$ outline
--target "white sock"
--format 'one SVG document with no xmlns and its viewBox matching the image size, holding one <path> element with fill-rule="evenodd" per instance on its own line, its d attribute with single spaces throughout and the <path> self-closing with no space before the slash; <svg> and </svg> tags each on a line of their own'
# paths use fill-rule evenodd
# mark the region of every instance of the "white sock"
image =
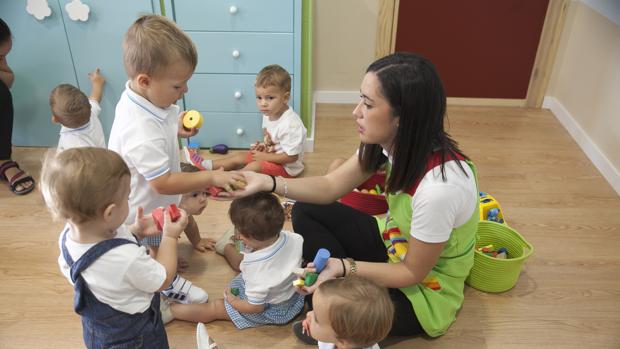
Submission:
<svg viewBox="0 0 620 349">
<path fill-rule="evenodd" d="M 209 159 L 206 159 L 202 161 L 201 165 L 207 170 L 213 170 L 213 161 Z"/>
</svg>

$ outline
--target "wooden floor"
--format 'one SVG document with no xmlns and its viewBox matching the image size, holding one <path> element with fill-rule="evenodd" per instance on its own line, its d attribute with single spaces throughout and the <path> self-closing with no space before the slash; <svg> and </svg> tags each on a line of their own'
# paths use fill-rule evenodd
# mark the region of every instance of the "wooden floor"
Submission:
<svg viewBox="0 0 620 349">
<path fill-rule="evenodd" d="M 487 294 L 467 287 L 464 306 L 447 334 L 437 340 L 424 337 L 391 340 L 383 347 L 396 348 L 620 348 L 620 199 L 548 110 L 505 108 L 451 107 L 449 111 L 451 133 L 478 166 L 481 190 L 491 193 L 502 205 L 508 222 L 535 246 L 535 253 L 527 262 L 515 288 L 503 294 Z M 0 348 L 82 348 L 80 318 L 72 312 L 72 289 L 58 271 L 57 260 L 58 253 L 57 238 L 62 224 L 52 222 L 38 193 L 17 198 L 2 185 L 0 192 Z M 354 154 L 358 140 L 350 113 L 353 106 L 321 105 L 318 109 L 315 152 L 306 155 L 307 175 L 321 174 L 333 158 Z M 221 348 L 310 348 L 295 340 L 289 326 L 260 328 L 238 331 L 230 322 L 215 322 L 206 326 Z M 211 252 L 204 254 L 194 251 L 184 238 L 179 252 L 191 260 L 191 269 L 185 276 L 207 290 L 212 298 L 219 297 L 234 274 L 220 257 Z M 198 221 L 203 235 L 217 238 L 228 225 L 226 214 L 228 203 L 212 202 Z M 195 346 L 195 324 L 175 321 L 166 327 L 172 348 L 191 348 Z M 42 149 L 18 148 L 13 156 L 25 169 L 38 176 Z"/>
</svg>

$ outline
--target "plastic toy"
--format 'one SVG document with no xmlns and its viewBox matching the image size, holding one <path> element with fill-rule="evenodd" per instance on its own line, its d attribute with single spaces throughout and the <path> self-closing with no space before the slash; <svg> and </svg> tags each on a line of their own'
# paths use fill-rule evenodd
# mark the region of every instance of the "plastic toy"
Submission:
<svg viewBox="0 0 620 349">
<path fill-rule="evenodd" d="M 508 250 L 504 247 L 500 247 L 499 249 L 495 249 L 493 244 L 490 244 L 485 246 L 477 248 L 477 252 L 478 251 L 487 256 L 500 259 L 508 259 Z"/>
<path fill-rule="evenodd" d="M 318 278 L 318 274 L 325 268 L 327 261 L 331 255 L 327 249 L 321 248 L 317 252 L 313 261 L 314 267 L 315 265 L 316 272 L 307 272 L 302 268 L 296 268 L 291 272 L 299 277 L 299 278 L 293 281 L 293 286 L 297 287 L 306 286 L 311 286 L 316 283 Z"/>
<path fill-rule="evenodd" d="M 193 128 L 200 129 L 203 124 L 204 118 L 203 120 L 203 116 L 197 111 L 195 110 L 191 110 L 186 112 L 183 118 L 183 126 L 187 129 L 191 129 Z"/>
<path fill-rule="evenodd" d="M 164 213 L 165 211 L 169 212 L 172 221 L 175 222 L 180 218 L 181 214 L 179 209 L 175 204 L 171 204 L 168 208 L 164 209 L 163 207 L 159 207 L 153 210 L 151 214 L 156 225 L 159 231 L 163 231 L 164 219 Z"/>
<path fill-rule="evenodd" d="M 221 192 L 225 190 L 224 188 L 212 186 L 207 189 L 207 192 L 213 197 L 217 197 Z M 245 182 L 241 181 L 235 181 L 231 186 L 233 190 L 245 188 L 246 184 Z"/>
<path fill-rule="evenodd" d="M 324 268 L 327 262 L 327 261 L 330 257 L 330 252 L 326 249 L 322 248 L 317 251 L 317 253 L 313 261 L 314 264 L 316 269 L 317 273 L 320 273 Z"/>
<path fill-rule="evenodd" d="M 223 144 L 219 144 L 212 146 L 209 151 L 212 153 L 223 154 L 227 154 L 227 153 L 229 149 L 227 145 Z"/>
<path fill-rule="evenodd" d="M 441 288 L 440 284 L 437 278 L 435 277 L 427 277 L 422 281 L 422 285 L 436 291 L 440 290 Z"/>
<path fill-rule="evenodd" d="M 231 294 L 235 295 L 233 296 L 238 296 L 240 293 L 239 289 L 237 288 L 231 288 L 230 290 Z"/>
<path fill-rule="evenodd" d="M 483 192 L 479 192 L 480 200 L 480 221 L 485 220 L 492 221 L 503 224 L 507 224 L 504 218 L 502 209 L 499 204 L 492 196 L 487 193 Z"/>
</svg>

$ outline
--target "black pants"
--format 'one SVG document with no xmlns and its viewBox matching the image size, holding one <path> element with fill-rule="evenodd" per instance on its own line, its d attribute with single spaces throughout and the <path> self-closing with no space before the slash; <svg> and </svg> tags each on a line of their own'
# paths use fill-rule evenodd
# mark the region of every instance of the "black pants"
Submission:
<svg viewBox="0 0 620 349">
<path fill-rule="evenodd" d="M 341 258 L 350 257 L 355 260 L 371 262 L 387 262 L 388 258 L 386 248 L 381 239 L 378 227 L 374 217 L 337 202 L 326 205 L 320 205 L 297 202 L 292 209 L 292 220 L 294 231 L 304 237 L 303 251 L 303 259 L 312 261 L 319 248 L 327 248 L 331 253 L 332 257 Z M 395 314 L 394 323 L 389 335 L 398 336 L 418 335 L 424 333 L 410 302 L 404 294 L 398 289 L 387 289 L 395 307 Z"/>
<path fill-rule="evenodd" d="M 11 159 L 12 136 L 13 124 L 13 105 L 11 92 L 1 79 L 0 82 L 0 160 Z"/>
</svg>

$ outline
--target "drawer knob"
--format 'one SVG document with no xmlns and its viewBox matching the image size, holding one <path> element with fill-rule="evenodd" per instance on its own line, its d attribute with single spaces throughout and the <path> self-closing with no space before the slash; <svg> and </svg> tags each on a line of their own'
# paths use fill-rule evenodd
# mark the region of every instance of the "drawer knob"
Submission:
<svg viewBox="0 0 620 349">
<path fill-rule="evenodd" d="M 229 13 L 233 15 L 237 13 L 238 11 L 238 7 L 233 5 L 234 6 L 230 6 L 229 11 Z"/>
<path fill-rule="evenodd" d="M 244 134 L 244 130 L 242 128 L 238 128 L 236 131 L 236 133 L 239 137 L 240 136 Z"/>
<path fill-rule="evenodd" d="M 240 56 L 240 52 L 238 50 L 234 50 L 232 53 L 232 55 L 234 58 L 238 58 Z"/>
<path fill-rule="evenodd" d="M 240 91 L 236 91 L 234 94 L 234 98 L 236 99 L 240 99 L 242 97 L 242 93 Z"/>
</svg>

